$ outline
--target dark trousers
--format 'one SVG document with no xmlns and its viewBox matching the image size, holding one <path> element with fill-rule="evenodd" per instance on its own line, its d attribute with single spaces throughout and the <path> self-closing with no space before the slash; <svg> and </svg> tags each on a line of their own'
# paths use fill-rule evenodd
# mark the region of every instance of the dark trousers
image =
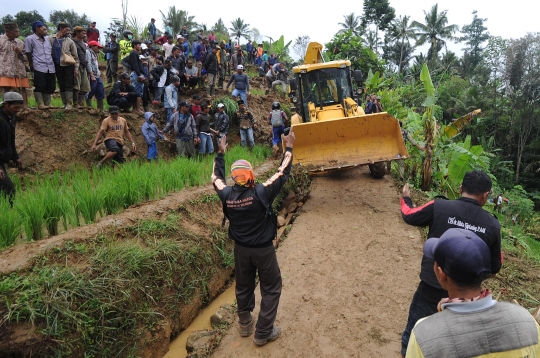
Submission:
<svg viewBox="0 0 540 358">
<path fill-rule="evenodd" d="M 72 92 L 74 85 L 74 65 L 68 66 L 61 66 L 55 63 L 56 76 L 59 86 L 61 92 Z"/>
<path fill-rule="evenodd" d="M 282 279 L 277 259 L 273 245 L 262 248 L 250 248 L 241 246 L 236 244 L 234 250 L 235 264 L 236 294 L 239 316 L 244 312 L 252 312 L 255 306 L 255 277 L 258 270 L 260 290 L 262 298 L 260 310 L 256 326 L 255 335 L 256 338 L 267 338 L 272 332 L 277 313 L 282 287 Z"/>
<path fill-rule="evenodd" d="M 106 73 L 107 81 L 109 84 L 115 82 L 116 82 L 118 75 L 117 76 L 118 66 L 118 60 L 109 59 L 108 61 L 107 59 Z"/>
<path fill-rule="evenodd" d="M 406 327 L 402 334 L 402 345 L 401 354 L 405 357 L 411 333 L 417 321 L 433 314 L 437 313 L 437 306 L 441 299 L 448 297 L 447 291 L 434 288 L 421 281 L 414 295 L 410 306 L 408 319 Z"/>
<path fill-rule="evenodd" d="M 114 98 L 109 105 L 113 105 L 117 106 L 121 109 L 123 110 L 128 109 L 135 105 L 137 97 L 121 97 L 117 98 Z"/>
<path fill-rule="evenodd" d="M 13 199 L 15 195 L 15 188 L 13 183 L 9 177 L 6 169 L 3 163 L 0 163 L 0 170 L 4 172 L 6 174 L 5 175 L 4 179 L 0 179 L 0 194 L 2 194 L 6 196 L 9 200 L 11 204 L 13 203 Z"/>
<path fill-rule="evenodd" d="M 34 70 L 34 88 L 35 86 L 34 92 L 37 92 L 49 94 L 53 94 L 56 88 L 56 80 L 55 73 L 45 73 Z"/>
</svg>

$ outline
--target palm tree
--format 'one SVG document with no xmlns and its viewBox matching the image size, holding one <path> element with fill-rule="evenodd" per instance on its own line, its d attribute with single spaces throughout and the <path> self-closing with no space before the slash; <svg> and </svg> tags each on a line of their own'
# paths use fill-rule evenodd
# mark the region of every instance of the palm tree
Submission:
<svg viewBox="0 0 540 358">
<path fill-rule="evenodd" d="M 190 35 L 194 34 L 197 24 L 194 20 L 194 16 L 189 16 L 187 11 L 181 10 L 176 10 L 175 6 L 170 6 L 167 15 L 166 15 L 160 10 L 162 16 L 162 20 L 165 24 L 172 23 L 171 27 L 173 32 L 172 36 L 179 34 L 183 26 L 186 26 L 187 30 Z"/>
<path fill-rule="evenodd" d="M 342 26 L 342 29 L 339 31 L 342 32 L 352 31 L 354 35 L 358 36 L 360 32 L 359 30 L 360 28 L 360 16 L 355 16 L 355 15 L 354 11 L 348 15 L 343 15 L 344 18 L 344 22 L 341 22 L 337 24 Z"/>
<path fill-rule="evenodd" d="M 438 13 L 438 4 L 434 4 L 429 12 L 424 11 L 425 19 L 425 24 L 415 21 L 412 22 L 411 26 L 416 35 L 417 39 L 416 46 L 422 45 L 429 41 L 430 47 L 428 54 L 428 61 L 432 62 L 437 57 L 438 51 L 442 46 L 446 46 L 445 40 L 453 40 L 453 34 L 460 28 L 456 25 L 448 25 L 447 10 Z"/>
<path fill-rule="evenodd" d="M 382 46 L 384 44 L 381 40 L 377 38 L 376 31 L 370 30 L 368 30 L 365 34 L 365 39 L 362 39 L 365 43 L 372 51 L 376 52 L 377 48 Z"/>
<path fill-rule="evenodd" d="M 228 29 L 231 31 L 230 36 L 232 37 L 236 37 L 237 39 L 238 44 L 240 45 L 240 38 L 243 37 L 247 39 L 249 39 L 249 35 L 250 31 L 249 26 L 251 25 L 244 23 L 244 21 L 240 18 L 238 18 L 231 22 L 232 27 Z"/>
<path fill-rule="evenodd" d="M 401 73 L 403 66 L 404 54 L 404 50 L 408 48 L 405 46 L 405 40 L 409 40 L 411 38 L 415 39 L 416 35 L 414 29 L 411 24 L 409 24 L 410 17 L 405 15 L 405 16 L 394 19 L 392 23 L 392 31 L 394 38 L 392 39 L 401 39 L 400 52 L 399 69 L 399 73 Z"/>
</svg>

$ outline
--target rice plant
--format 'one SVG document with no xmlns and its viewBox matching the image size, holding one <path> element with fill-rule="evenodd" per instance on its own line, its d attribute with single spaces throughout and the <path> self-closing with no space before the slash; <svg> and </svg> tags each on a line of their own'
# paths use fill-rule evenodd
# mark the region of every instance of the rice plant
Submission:
<svg viewBox="0 0 540 358">
<path fill-rule="evenodd" d="M 21 222 L 21 216 L 17 211 L 12 209 L 8 198 L 3 195 L 0 195 L 0 212 L 2 213 L 0 216 L 0 248 L 8 247 L 14 243 L 17 239 L 21 233 L 22 229 Z"/>
<path fill-rule="evenodd" d="M 75 206 L 74 210 L 77 224 L 79 224 L 78 216 L 81 215 L 87 224 L 95 222 L 97 217 L 97 213 L 101 210 L 103 201 L 100 193 L 95 191 L 93 187 L 87 170 L 83 170 L 74 174 L 73 183 L 72 182 L 75 202 Z"/>
<path fill-rule="evenodd" d="M 44 222 L 44 213 L 45 213 L 42 196 L 35 188 L 18 194 L 14 203 L 15 210 L 21 215 L 26 235 L 28 240 L 38 240 L 42 238 L 42 229 Z"/>
<path fill-rule="evenodd" d="M 56 171 L 55 174 L 44 181 L 39 190 L 43 201 L 44 219 L 45 225 L 50 236 L 58 235 L 58 224 L 61 219 L 65 230 L 67 230 L 67 219 L 71 209 L 70 204 L 67 199 L 66 190 L 67 188 L 61 186 L 60 174 Z"/>
</svg>

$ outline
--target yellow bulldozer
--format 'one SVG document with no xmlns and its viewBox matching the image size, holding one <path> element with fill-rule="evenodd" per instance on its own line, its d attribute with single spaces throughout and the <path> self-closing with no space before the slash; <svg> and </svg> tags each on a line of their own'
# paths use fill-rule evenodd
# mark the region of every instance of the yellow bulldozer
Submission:
<svg viewBox="0 0 540 358">
<path fill-rule="evenodd" d="M 408 158 L 408 153 L 404 144 L 398 120 L 385 112 L 367 115 L 359 104 L 363 93 L 361 86 L 362 78 L 361 70 L 351 71 L 349 60 L 323 62 L 322 51 L 323 45 L 312 41 L 308 46 L 303 64 L 293 68 L 294 77 L 289 81 L 290 89 L 289 98 L 296 112 L 291 119 L 291 125 L 296 137 L 294 148 L 294 162 L 308 167 L 313 175 L 352 168 L 361 165 L 368 165 L 373 176 L 379 179 L 385 175 L 385 161 Z M 354 91 L 352 77 L 359 86 L 358 90 Z"/>
</svg>

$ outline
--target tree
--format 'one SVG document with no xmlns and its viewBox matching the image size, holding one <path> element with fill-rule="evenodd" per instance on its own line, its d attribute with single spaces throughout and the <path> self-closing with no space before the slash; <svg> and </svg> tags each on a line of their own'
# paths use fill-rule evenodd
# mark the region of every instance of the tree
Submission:
<svg viewBox="0 0 540 358">
<path fill-rule="evenodd" d="M 353 12 L 348 15 L 343 15 L 344 19 L 344 22 L 337 23 L 343 28 L 339 31 L 342 32 L 352 31 L 354 35 L 358 36 L 359 35 L 361 31 L 360 30 L 361 27 L 360 22 L 360 16 L 355 16 L 355 12 Z"/>
<path fill-rule="evenodd" d="M 226 27 L 224 23 L 220 17 L 217 22 L 214 25 L 211 30 L 215 32 L 228 35 L 228 32 Z"/>
<path fill-rule="evenodd" d="M 114 33 L 117 36 L 118 40 L 123 39 L 123 35 L 122 20 L 114 18 L 113 17 L 112 22 L 109 23 L 109 27 L 104 32 L 106 41 L 109 41 L 110 35 Z"/>
<path fill-rule="evenodd" d="M 378 34 L 379 30 L 385 31 L 390 25 L 392 21 L 395 17 L 395 12 L 394 8 L 390 6 L 388 0 L 364 0 L 363 8 L 364 12 L 362 19 L 362 26 L 365 27 L 369 24 L 375 25 L 375 52 L 377 52 L 379 42 L 379 38 Z"/>
<path fill-rule="evenodd" d="M 400 56 L 398 64 L 399 71 L 401 74 L 403 66 L 405 51 L 411 50 L 411 53 L 415 49 L 409 45 L 408 40 L 411 38 L 415 39 L 415 33 L 413 27 L 409 24 L 410 16 L 401 16 L 398 18 L 393 20 L 391 26 L 391 35 L 394 40 L 400 39 L 400 44 L 396 47 L 400 49 Z M 407 47 L 405 42 L 405 41 L 407 41 Z M 410 56 L 412 53 L 407 54 Z M 408 59 L 406 62 L 408 63 Z"/>
<path fill-rule="evenodd" d="M 176 6 L 170 6 L 167 15 L 166 15 L 160 10 L 162 17 L 162 21 L 166 24 L 170 22 L 173 33 L 172 36 L 179 33 L 183 26 L 186 26 L 189 35 L 192 36 L 196 33 L 197 24 L 194 20 L 194 16 L 189 16 L 188 12 L 183 10 L 176 10 Z"/>
<path fill-rule="evenodd" d="M 49 15 L 49 21 L 55 25 L 61 22 L 65 22 L 69 24 L 73 27 L 78 26 L 82 26 L 86 28 L 89 25 L 90 21 L 86 14 L 79 15 L 73 10 L 52 10 Z"/>
<path fill-rule="evenodd" d="M 293 49 L 300 59 L 301 63 L 303 61 L 308 45 L 310 41 L 310 37 L 307 35 L 303 36 L 299 36 L 294 40 Z"/>
<path fill-rule="evenodd" d="M 430 46 L 427 57 L 429 62 L 433 63 L 434 59 L 437 57 L 438 51 L 443 45 L 446 46 L 445 40 L 449 40 L 453 39 L 453 35 L 458 29 L 458 25 L 448 25 L 447 10 L 445 10 L 440 13 L 438 11 L 438 4 L 434 4 L 429 12 L 424 11 L 425 19 L 425 23 L 423 24 L 417 21 L 413 21 L 411 25 L 416 34 L 417 39 L 416 46 L 419 46 L 429 42 Z"/>
<path fill-rule="evenodd" d="M 355 36 L 351 31 L 344 33 L 337 33 L 329 43 L 325 44 L 326 52 L 322 55 L 329 60 L 334 60 L 347 59 L 351 61 L 351 66 L 353 70 L 360 70 L 365 74 L 369 73 L 370 68 L 374 72 L 378 71 L 382 73 L 384 69 L 384 61 L 380 60 L 376 54 L 371 49 L 364 45 L 364 39 L 360 36 Z"/>
<path fill-rule="evenodd" d="M 249 27 L 250 25 L 244 22 L 241 18 L 238 18 L 233 21 L 231 21 L 231 27 L 229 28 L 231 37 L 235 37 L 237 40 L 238 44 L 240 44 L 240 38 L 244 37 L 245 39 L 249 39 L 249 35 L 250 31 Z"/>
<path fill-rule="evenodd" d="M 252 28 L 251 31 L 250 36 L 253 41 L 257 43 L 262 43 L 262 38 L 263 38 L 260 32 L 257 28 Z"/>
<path fill-rule="evenodd" d="M 122 13 L 123 17 L 123 21 L 122 25 L 123 29 L 126 29 L 127 27 L 127 20 L 128 4 L 128 0 L 121 0 Z"/>
<path fill-rule="evenodd" d="M 463 49 L 470 58 L 472 69 L 479 63 L 481 59 L 481 55 L 482 51 L 481 44 L 488 40 L 490 35 L 485 26 L 483 26 L 484 22 L 488 20 L 485 18 L 480 18 L 477 16 L 477 12 L 476 10 L 472 12 L 474 16 L 472 23 L 468 25 L 464 25 L 460 31 L 465 35 L 459 38 L 460 41 L 464 41 L 470 47 Z"/>
<path fill-rule="evenodd" d="M 35 10 L 31 11 L 21 11 L 14 15 L 16 16 L 6 15 L 1 20 L 2 24 L 14 22 L 18 25 L 21 36 L 26 37 L 32 34 L 31 27 L 31 23 L 38 20 L 43 22 L 47 21 Z"/>
<path fill-rule="evenodd" d="M 363 40 L 366 45 L 373 51 L 376 52 L 376 51 L 378 47 L 383 45 L 382 41 L 378 39 L 376 34 L 375 31 L 369 30 L 365 33 L 365 39 Z"/>
<path fill-rule="evenodd" d="M 389 62 L 393 63 L 397 67 L 399 72 L 401 72 L 403 68 L 407 66 L 413 57 L 415 47 L 411 45 L 408 40 L 404 42 L 396 41 L 383 46 L 383 58 Z"/>
</svg>

